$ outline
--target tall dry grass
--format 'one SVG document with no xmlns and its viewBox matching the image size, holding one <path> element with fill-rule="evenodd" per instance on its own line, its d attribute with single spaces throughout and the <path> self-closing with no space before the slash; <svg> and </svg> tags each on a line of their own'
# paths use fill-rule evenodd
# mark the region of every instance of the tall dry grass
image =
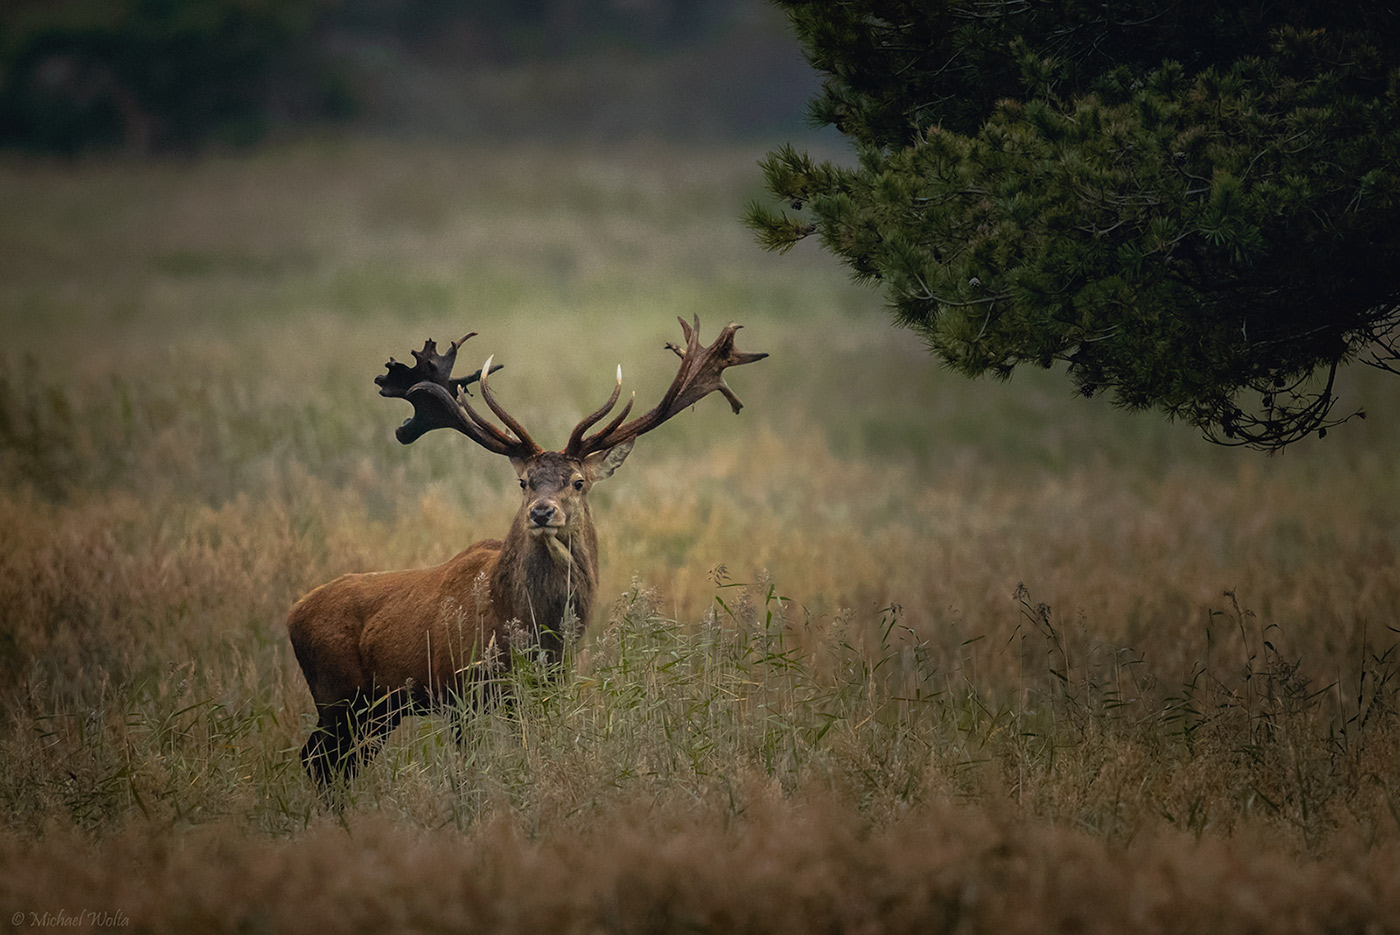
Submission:
<svg viewBox="0 0 1400 935">
<path fill-rule="evenodd" d="M 0 163 L 0 690 L 1 912 L 107 910 L 144 930 L 283 929 L 316 914 L 343 931 L 461 925 L 495 931 L 857 928 L 1162 930 L 1361 931 L 1397 918 L 1396 627 L 1400 593 L 1394 386 L 1373 375 L 1350 373 L 1344 393 L 1372 416 L 1276 457 L 1211 448 L 1186 430 L 1074 398 L 1056 374 L 1022 374 L 1006 386 L 947 376 L 822 254 L 760 255 L 733 217 L 756 184 L 755 152 L 480 150 L 364 143 L 318 144 L 176 165 Z M 704 405 L 645 440 L 618 476 L 594 491 L 608 608 L 597 616 L 560 682 L 519 666 L 513 707 L 480 714 L 464 747 L 431 718 L 406 723 L 336 816 L 320 809 L 296 759 L 312 710 L 284 637 L 285 609 L 302 591 L 345 571 L 429 564 L 507 526 L 516 501 L 510 468 L 459 438 L 430 436 L 405 449 L 391 439 L 402 405 L 375 396 L 371 376 L 423 339 L 479 331 L 467 349 L 505 361 L 498 391 L 539 437 L 555 444 L 606 393 L 617 361 L 643 401 L 666 385 L 676 314 L 745 323 L 740 345 L 774 355 L 732 379 L 747 408 Z"/>
</svg>

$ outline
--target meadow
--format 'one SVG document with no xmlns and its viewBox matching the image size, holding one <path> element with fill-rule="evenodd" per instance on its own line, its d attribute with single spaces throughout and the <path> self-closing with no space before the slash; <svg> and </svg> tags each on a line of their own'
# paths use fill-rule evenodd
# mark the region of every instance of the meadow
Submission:
<svg viewBox="0 0 1400 935">
<path fill-rule="evenodd" d="M 1400 930 L 1400 470 L 1400 382 L 1354 367 L 1343 376 L 1343 403 L 1370 415 L 1275 456 L 1211 446 L 1190 429 L 1073 396 L 1061 373 L 1030 371 L 998 384 L 947 374 L 816 246 L 779 257 L 761 252 L 736 218 L 759 191 L 758 147 L 482 147 L 328 139 L 184 161 L 0 162 L 0 917 L 14 926 L 173 932 L 469 930 L 487 932 L 1136 931 L 1375 932 Z M 519 497 L 509 464 L 446 432 L 400 447 L 392 434 L 409 407 L 377 396 L 373 380 L 389 357 L 475 330 L 458 371 L 496 354 L 498 396 L 551 447 L 610 391 L 615 364 L 646 404 L 670 381 L 677 316 L 699 316 L 705 341 L 730 319 L 744 324 L 738 346 L 773 356 L 730 375 L 743 413 L 710 399 L 641 441 L 626 465 L 591 496 L 601 539 L 602 607 L 557 682 L 522 664 L 510 675 L 517 704 L 477 715 L 464 745 L 436 718 L 409 719 L 335 812 L 319 804 L 296 756 L 314 713 L 285 634 L 286 609 L 303 592 L 344 572 L 428 565 L 507 528 Z"/>
</svg>

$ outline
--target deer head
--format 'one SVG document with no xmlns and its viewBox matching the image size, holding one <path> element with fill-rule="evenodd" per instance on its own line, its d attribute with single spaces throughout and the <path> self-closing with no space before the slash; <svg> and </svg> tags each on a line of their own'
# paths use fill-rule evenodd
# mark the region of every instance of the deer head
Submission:
<svg viewBox="0 0 1400 935">
<path fill-rule="evenodd" d="M 615 386 L 609 399 L 575 426 L 563 450 L 544 451 L 516 419 L 500 405 L 490 386 L 490 374 L 501 368 L 489 356 L 482 368 L 462 380 L 450 377 L 458 349 L 474 332 L 451 344 L 446 354 L 438 354 L 433 340 L 413 354 L 417 362 L 412 368 L 390 358 L 386 373 L 376 378 L 382 396 L 408 399 L 415 411 L 396 431 L 397 440 L 406 445 L 438 427 L 454 429 L 489 451 L 509 457 L 517 473 L 524 498 L 519 512 L 530 536 L 543 540 L 559 562 L 570 562 L 570 551 L 564 544 L 587 518 L 586 496 L 592 485 L 610 476 L 631 451 L 636 439 L 717 390 L 738 414 L 743 404 L 724 380 L 724 369 L 764 359 L 768 354 L 738 351 L 734 336 L 741 326 L 730 322 L 709 347 L 700 345 L 698 315 L 692 324 L 678 318 L 685 338 L 685 347 L 668 342 L 665 346 L 680 358 L 679 369 L 660 402 L 644 414 L 626 422 L 635 402 L 635 394 L 604 426 L 590 433 L 616 406 L 622 390 L 622 368 L 618 365 Z M 466 386 L 479 381 L 482 399 L 501 423 L 499 427 L 472 407 Z"/>
</svg>

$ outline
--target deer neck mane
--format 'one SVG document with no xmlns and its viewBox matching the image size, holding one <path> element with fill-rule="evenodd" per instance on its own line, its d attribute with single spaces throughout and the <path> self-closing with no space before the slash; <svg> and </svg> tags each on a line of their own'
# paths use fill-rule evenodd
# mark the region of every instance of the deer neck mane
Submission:
<svg viewBox="0 0 1400 935">
<path fill-rule="evenodd" d="M 590 615 L 596 592 L 598 572 L 596 533 L 585 508 L 568 530 L 555 537 L 532 536 L 527 530 L 524 514 L 517 516 L 503 544 L 491 588 L 503 620 L 518 619 L 533 636 L 538 644 L 553 656 L 561 655 L 564 642 L 578 633 Z"/>
</svg>

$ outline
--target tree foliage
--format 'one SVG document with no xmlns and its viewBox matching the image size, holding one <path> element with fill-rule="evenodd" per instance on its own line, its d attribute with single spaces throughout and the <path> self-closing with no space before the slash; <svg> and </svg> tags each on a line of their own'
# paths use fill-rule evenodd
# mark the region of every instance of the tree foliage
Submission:
<svg viewBox="0 0 1400 935">
<path fill-rule="evenodd" d="M 925 336 L 933 352 L 961 373 L 1008 376 L 1017 364 L 1065 365 L 1078 391 L 1187 420 L 1218 442 L 1276 449 L 1351 416 L 1334 413 L 1336 368 L 1358 359 L 1399 373 L 1400 273 L 1400 7 L 1274 0 L 1222 5 L 1204 0 L 859 0 L 830 3 L 781 1 L 813 66 L 828 76 L 810 111 L 816 123 L 833 125 L 857 146 L 856 166 L 818 162 L 788 146 L 763 162 L 768 189 L 786 206 L 752 205 L 748 219 L 765 247 L 782 251 L 813 234 L 862 280 L 879 282 L 898 321 Z"/>
</svg>

